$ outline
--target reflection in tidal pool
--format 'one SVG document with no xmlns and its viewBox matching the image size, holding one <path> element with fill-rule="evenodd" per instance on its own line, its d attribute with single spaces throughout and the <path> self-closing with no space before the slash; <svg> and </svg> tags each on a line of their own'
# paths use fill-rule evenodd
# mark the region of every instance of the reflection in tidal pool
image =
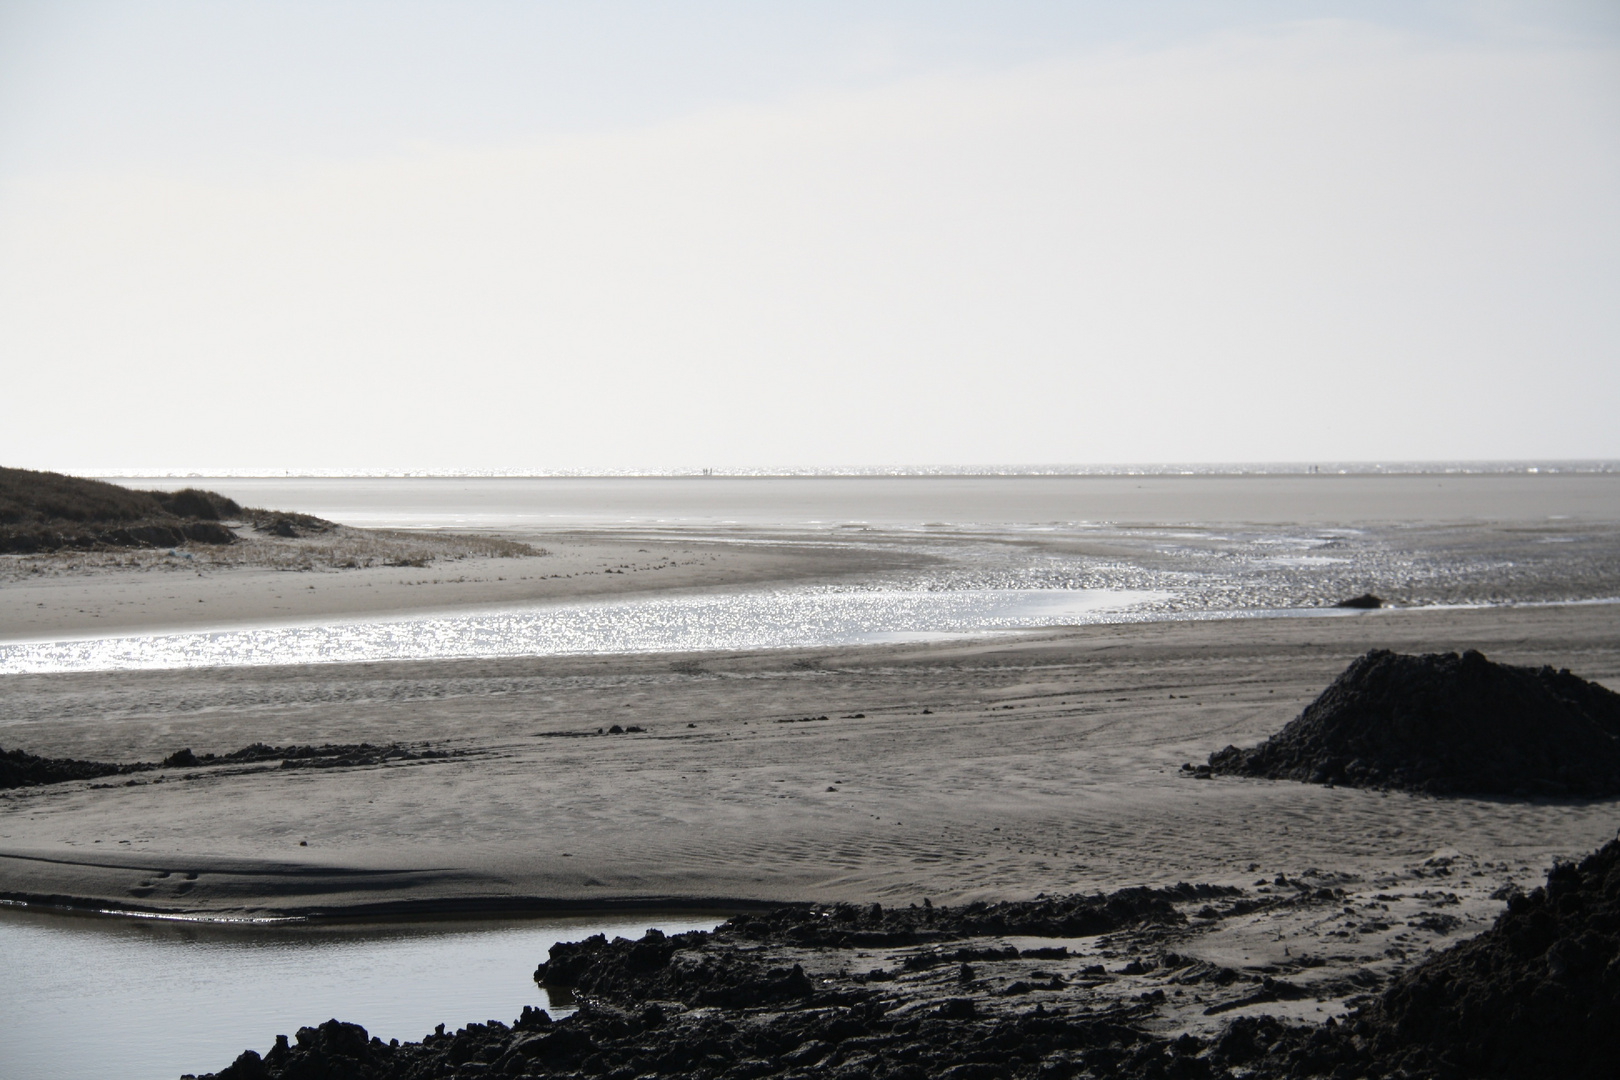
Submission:
<svg viewBox="0 0 1620 1080">
<path fill-rule="evenodd" d="M 1105 589 L 839 590 L 804 588 L 754 592 L 659 596 L 550 605 L 518 610 L 306 625 L 257 627 L 216 631 L 0 645 L 0 674 L 39 672 L 482 657 L 752 649 L 856 644 L 959 633 L 980 633 L 1107 620 L 1112 614 L 1165 597 L 1163 592 Z"/>
<path fill-rule="evenodd" d="M 448 1030 L 493 1019 L 511 1023 L 526 1005 L 553 1007 L 531 976 L 554 942 L 599 934 L 636 937 L 653 925 L 668 933 L 713 928 L 721 917 L 689 913 L 373 924 L 360 926 L 241 926 L 73 916 L 0 908 L 0 1011 L 7 1028 L 0 1042 L 0 1075 L 9 1080 L 110 1076 L 142 1080 L 174 1080 L 183 1073 L 217 1072 L 246 1048 L 266 1053 L 276 1037 L 334 1017 L 360 1024 L 378 1038 L 416 1041 L 443 1022 Z"/>
</svg>

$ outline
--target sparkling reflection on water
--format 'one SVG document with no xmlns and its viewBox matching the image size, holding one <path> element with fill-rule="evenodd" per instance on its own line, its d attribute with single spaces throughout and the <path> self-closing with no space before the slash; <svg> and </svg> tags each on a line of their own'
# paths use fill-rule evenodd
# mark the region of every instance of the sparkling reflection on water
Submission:
<svg viewBox="0 0 1620 1080">
<path fill-rule="evenodd" d="M 526 609 L 313 625 L 264 626 L 216 631 L 0 645 L 0 674 L 59 671 L 603 653 L 739 650 L 853 644 L 1097 622 L 1163 599 L 1168 594 L 1146 590 L 1075 589 L 837 590 L 808 588 L 759 592 L 663 596 L 555 605 Z"/>
<path fill-rule="evenodd" d="M 182 1074 L 219 1071 L 245 1049 L 267 1052 L 275 1037 L 333 1017 L 358 1023 L 381 1039 L 417 1040 L 443 1022 L 448 1030 L 493 1019 L 510 1023 L 526 1005 L 550 1007 L 554 1016 L 564 1015 L 532 981 L 533 970 L 558 940 L 578 940 L 596 933 L 637 938 L 652 925 L 669 933 L 715 927 L 722 917 L 690 913 L 448 922 L 405 922 L 357 927 L 242 926 L 86 917 L 0 909 L 0 1011 L 5 1018 L 5 1037 L 0 1039 L 0 1075 L 9 1080 L 55 1080 L 66 1077 L 126 1077 L 132 1080 L 172 1080 Z"/>
</svg>

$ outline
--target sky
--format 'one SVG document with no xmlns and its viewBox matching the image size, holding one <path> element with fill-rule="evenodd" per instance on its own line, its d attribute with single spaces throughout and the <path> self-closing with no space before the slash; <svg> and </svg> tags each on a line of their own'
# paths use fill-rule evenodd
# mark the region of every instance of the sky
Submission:
<svg viewBox="0 0 1620 1080">
<path fill-rule="evenodd" d="M 61 470 L 584 470 L 1007 464 L 1620 458 L 1620 6 L 1609 2 L 858 3 L 106 2 L 0 0 L 0 464 Z"/>
</svg>

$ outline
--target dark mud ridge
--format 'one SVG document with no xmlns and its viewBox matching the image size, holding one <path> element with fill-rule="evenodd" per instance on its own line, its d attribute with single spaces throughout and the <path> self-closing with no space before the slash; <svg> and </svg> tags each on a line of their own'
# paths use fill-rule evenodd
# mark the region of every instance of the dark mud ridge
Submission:
<svg viewBox="0 0 1620 1080">
<path fill-rule="evenodd" d="M 116 763 L 36 756 L 20 750 L 0 751 L 0 790 L 147 772 L 165 768 L 194 768 L 279 762 L 282 768 L 348 767 L 456 756 L 460 752 L 397 744 L 329 744 L 278 747 L 257 743 L 225 755 L 196 755 L 188 748 L 177 751 L 160 762 Z"/>
<path fill-rule="evenodd" d="M 320 1077 L 412 1080 L 431 1077 L 689 1077 L 707 1080 L 806 1077 L 983 1080 L 1084 1077 L 1159 1080 L 1402 1077 L 1593 1080 L 1613 1076 L 1620 1049 L 1620 843 L 1611 843 L 1579 864 L 1555 867 L 1544 888 L 1516 897 L 1491 929 L 1412 968 L 1342 1021 L 1300 1025 L 1263 1015 L 1241 1017 L 1205 1036 L 1149 1029 L 1153 994 L 1093 1007 L 1026 1005 L 1033 983 L 1023 980 L 988 993 L 983 973 L 1003 965 L 1058 967 L 1068 948 L 975 944 L 975 939 L 1037 927 L 1128 927 L 1181 918 L 1175 905 L 1235 892 L 1203 886 L 957 908 L 789 908 L 737 917 L 713 932 L 558 944 L 535 975 L 554 994 L 576 994 L 580 1009 L 560 1022 L 528 1007 L 513 1025 L 491 1022 L 401 1045 L 368 1038 L 364 1028 L 334 1020 L 281 1038 L 265 1058 L 249 1050 L 217 1075 L 218 1080 L 301 1080 Z M 908 979 L 899 971 L 850 972 L 863 948 L 882 942 L 925 946 L 908 954 L 939 966 L 948 981 Z M 1098 965 L 1072 979 L 1109 978 Z M 1288 997 L 1269 986 L 1263 1001 Z M 1028 979 L 1060 976 L 1030 969 Z"/>
<path fill-rule="evenodd" d="M 1230 746 L 1212 755 L 1196 774 L 1232 774 L 1432 793 L 1599 798 L 1620 795 L 1620 695 L 1562 670 L 1494 664 L 1477 651 L 1411 656 L 1375 649 L 1353 662 L 1301 715 L 1264 743 L 1246 750 Z"/>
</svg>

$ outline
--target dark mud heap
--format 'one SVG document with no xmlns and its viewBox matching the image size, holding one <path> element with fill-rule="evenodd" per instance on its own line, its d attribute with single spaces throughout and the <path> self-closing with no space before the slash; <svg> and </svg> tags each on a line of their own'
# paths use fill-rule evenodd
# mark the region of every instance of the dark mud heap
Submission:
<svg viewBox="0 0 1620 1080">
<path fill-rule="evenodd" d="M 1620 1074 L 1620 841 L 1612 841 L 1579 863 L 1558 864 L 1549 874 L 1545 886 L 1514 898 L 1491 929 L 1438 955 L 1397 979 L 1366 1018 L 1363 1029 L 1368 1056 L 1383 1063 L 1385 1074 L 1447 1077 L 1482 1076 L 1595 1080 Z"/>
<path fill-rule="evenodd" d="M 1554 866 L 1544 887 L 1514 897 L 1492 928 L 1435 956 L 1400 976 L 1382 995 L 1341 1022 L 1316 1027 L 1286 1025 L 1268 1016 L 1235 1021 L 1214 1043 L 1209 1056 L 1240 1062 L 1253 1080 L 1289 1077 L 1393 1077 L 1449 1080 L 1608 1080 L 1620 1073 L 1620 841 L 1612 841 L 1582 861 Z"/>
<path fill-rule="evenodd" d="M 1432 793 L 1599 798 L 1620 795 L 1620 695 L 1565 671 L 1494 664 L 1477 651 L 1411 656 L 1376 649 L 1357 659 L 1301 715 L 1264 743 L 1247 750 L 1229 746 L 1209 758 L 1209 772 Z"/>
<path fill-rule="evenodd" d="M 994 1007 L 974 996 L 968 968 L 1005 960 L 1018 949 L 971 944 L 985 918 L 1023 924 L 1022 904 L 907 911 L 896 918 L 879 908 L 789 909 L 735 918 L 714 932 L 560 944 L 537 973 L 552 989 L 571 989 L 585 998 L 578 1012 L 559 1022 L 529 1007 L 512 1026 L 492 1021 L 402 1044 L 371 1039 L 362 1027 L 333 1020 L 278 1040 L 267 1056 L 245 1051 L 217 1080 L 289 1080 L 324 1077 L 412 1080 L 419 1077 L 688 1077 L 721 1080 L 831 1076 L 879 1080 L 1073 1078 L 1180 1080 L 1395 1077 L 1447 1080 L 1591 1080 L 1612 1076 L 1620 1056 L 1620 842 L 1612 842 L 1582 862 L 1554 868 L 1545 887 L 1515 898 L 1491 929 L 1420 964 L 1342 1022 L 1300 1026 L 1265 1016 L 1242 1016 L 1210 1038 L 1145 1031 L 1151 1007 L 1126 999 L 1100 1009 Z M 830 940 L 844 944 L 815 946 L 848 963 L 865 933 L 887 940 L 951 940 L 950 963 L 962 962 L 961 996 L 908 1001 L 893 974 L 811 978 L 799 964 L 774 963 L 762 944 Z M 1202 887 L 1065 898 L 1060 905 L 1129 924 L 1178 917 L 1162 906 Z M 1023 954 L 1043 959 L 1061 948 Z"/>
</svg>

